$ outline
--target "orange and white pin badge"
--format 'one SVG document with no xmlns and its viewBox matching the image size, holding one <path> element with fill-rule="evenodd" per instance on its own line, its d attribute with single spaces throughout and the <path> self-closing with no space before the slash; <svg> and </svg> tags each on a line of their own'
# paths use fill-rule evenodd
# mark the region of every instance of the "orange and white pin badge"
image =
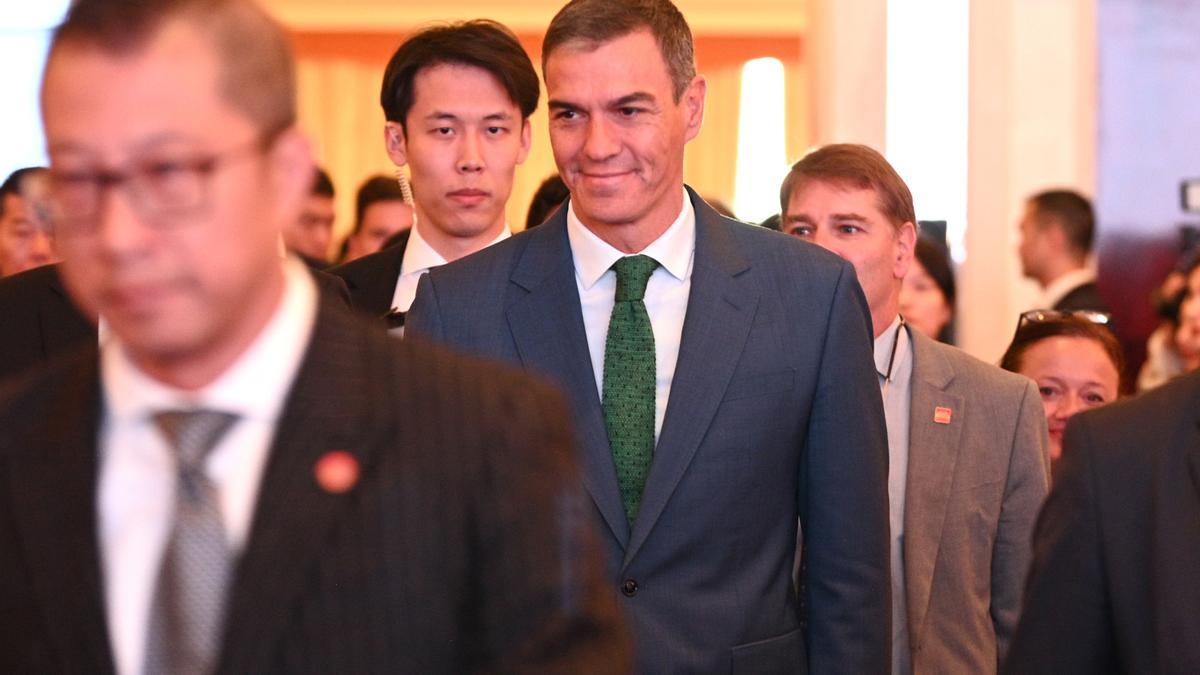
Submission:
<svg viewBox="0 0 1200 675">
<path fill-rule="evenodd" d="M 349 452 L 342 450 L 336 450 L 324 454 L 315 464 L 314 473 L 316 481 L 321 488 L 330 494 L 342 494 L 352 489 L 359 479 L 360 469 L 358 460 Z"/>
<path fill-rule="evenodd" d="M 949 425 L 952 418 L 952 410 L 947 407 L 937 406 L 934 411 L 933 421 L 938 424 Z"/>
</svg>

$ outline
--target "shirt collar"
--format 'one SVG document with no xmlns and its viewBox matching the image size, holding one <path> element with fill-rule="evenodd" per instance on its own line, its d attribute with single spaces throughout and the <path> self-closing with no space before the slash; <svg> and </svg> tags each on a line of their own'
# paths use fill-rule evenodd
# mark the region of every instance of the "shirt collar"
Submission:
<svg viewBox="0 0 1200 675">
<path fill-rule="evenodd" d="M 681 211 L 673 223 L 654 241 L 639 253 L 653 258 L 676 279 L 683 281 L 690 276 L 695 244 L 696 223 L 695 211 L 688 194 L 684 189 Z M 573 202 L 569 201 L 567 213 L 567 232 L 576 270 L 585 290 L 590 289 L 613 265 L 617 260 L 627 254 L 613 247 L 596 235 L 582 223 L 574 211 Z"/>
<path fill-rule="evenodd" d="M 448 261 L 429 244 L 421 234 L 421 227 L 414 223 L 404 253 L 401 265 L 401 276 L 417 273 L 422 273 L 439 266 L 445 265 Z M 496 238 L 486 246 L 491 246 L 512 236 L 507 222 Z"/>
<path fill-rule="evenodd" d="M 882 377 L 888 377 L 889 363 L 894 371 L 890 375 L 895 376 L 894 369 L 901 356 L 900 352 L 907 342 L 905 331 L 899 330 L 901 323 L 901 319 L 898 314 L 891 324 L 874 341 L 874 357 L 877 373 Z M 893 359 L 893 343 L 895 345 L 896 357 Z M 897 339 L 901 342 L 896 344 Z"/>
<path fill-rule="evenodd" d="M 141 371 L 132 361 L 118 336 L 112 333 L 101 346 L 101 376 L 108 413 L 118 420 L 142 421 L 160 410 L 202 408 L 234 413 L 245 419 L 274 420 L 278 415 L 308 346 L 317 310 L 317 292 L 314 281 L 302 263 L 292 257 L 283 261 L 285 280 L 283 296 L 271 319 L 251 344 L 232 365 L 212 383 L 196 391 L 184 391 L 160 382 Z"/>
<path fill-rule="evenodd" d="M 1078 287 L 1095 280 L 1095 272 L 1087 266 L 1067 273 L 1059 277 L 1045 287 L 1041 295 L 1041 306 L 1032 309 L 1050 309 L 1071 291 Z"/>
</svg>

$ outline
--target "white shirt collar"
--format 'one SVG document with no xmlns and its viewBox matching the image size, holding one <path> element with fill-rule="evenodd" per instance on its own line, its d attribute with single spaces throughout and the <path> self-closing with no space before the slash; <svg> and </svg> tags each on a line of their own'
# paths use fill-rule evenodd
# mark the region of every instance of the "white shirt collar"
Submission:
<svg viewBox="0 0 1200 675">
<path fill-rule="evenodd" d="M 212 383 L 196 391 L 183 391 L 157 381 L 140 370 L 131 360 L 118 336 L 111 334 L 101 346 L 101 376 L 108 413 L 118 420 L 141 421 L 161 410 L 200 407 L 238 414 L 245 419 L 274 420 L 278 415 L 308 346 L 317 312 L 317 289 L 307 269 L 295 258 L 283 260 L 285 279 L 284 292 L 278 307 L 262 331 L 236 361 Z"/>
<path fill-rule="evenodd" d="M 653 258 L 676 279 L 683 280 L 689 276 L 694 253 L 696 225 L 695 212 L 688 194 L 684 189 L 681 212 L 663 234 L 639 253 Z M 567 232 L 576 270 L 585 290 L 591 288 L 613 265 L 617 260 L 627 254 L 615 248 L 597 236 L 580 221 L 573 208 L 573 202 L 568 201 Z"/>
<path fill-rule="evenodd" d="M 1039 306 L 1031 309 L 1050 309 L 1071 291 L 1080 286 L 1095 281 L 1096 276 L 1094 271 L 1087 266 L 1067 273 L 1052 281 L 1042 292 Z"/>
<path fill-rule="evenodd" d="M 400 272 L 401 276 L 426 272 L 433 268 L 447 264 L 447 260 L 431 246 L 421 234 L 421 226 L 414 224 L 409 237 L 402 260 Z M 507 222 L 495 239 L 487 244 L 491 246 L 512 236 Z"/>
</svg>

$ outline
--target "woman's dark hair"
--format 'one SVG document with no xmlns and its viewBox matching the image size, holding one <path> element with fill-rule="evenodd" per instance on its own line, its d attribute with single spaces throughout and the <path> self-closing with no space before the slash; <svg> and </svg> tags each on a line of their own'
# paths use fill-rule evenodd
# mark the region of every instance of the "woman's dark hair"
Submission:
<svg viewBox="0 0 1200 675">
<path fill-rule="evenodd" d="M 1019 372 L 1026 352 L 1033 346 L 1042 340 L 1054 337 L 1070 337 L 1094 340 L 1099 343 L 1115 368 L 1119 377 L 1119 391 L 1127 391 L 1126 386 L 1125 361 L 1122 347 L 1114 334 L 1105 326 L 1080 317 L 1067 315 L 1059 318 L 1025 322 L 1020 325 L 1012 341 L 1001 360 L 1000 367 L 1011 372 Z"/>
<path fill-rule="evenodd" d="M 944 297 L 947 305 L 951 311 L 951 317 L 939 332 L 937 339 L 941 342 L 948 344 L 954 344 L 954 315 L 956 311 L 956 287 L 954 271 L 949 257 L 945 249 L 935 242 L 925 237 L 918 237 L 914 252 L 917 260 L 937 286 Z"/>
</svg>

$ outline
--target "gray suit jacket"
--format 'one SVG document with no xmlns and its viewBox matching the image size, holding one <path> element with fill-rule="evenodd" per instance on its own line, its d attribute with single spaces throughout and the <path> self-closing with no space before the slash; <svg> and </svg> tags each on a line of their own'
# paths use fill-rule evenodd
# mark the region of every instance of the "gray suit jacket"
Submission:
<svg viewBox="0 0 1200 675">
<path fill-rule="evenodd" d="M 906 594 L 913 673 L 995 673 L 1016 627 L 1024 581 L 1031 558 L 1031 538 L 1036 517 L 1048 490 L 1049 464 L 1046 424 L 1041 400 L 1033 381 L 980 361 L 955 348 L 936 342 L 910 329 L 914 353 L 904 543 Z M 935 422 L 935 410 L 940 407 L 951 410 L 949 424 Z"/>
<path fill-rule="evenodd" d="M 588 348 L 563 208 L 546 224 L 434 271 L 422 279 L 406 329 L 470 351 L 513 362 L 558 382 L 568 394 L 580 443 L 583 473 L 607 551 L 611 587 L 634 629 L 638 669 L 642 672 L 813 672 L 880 673 L 889 670 L 890 654 L 886 431 L 871 353 L 870 318 L 852 267 L 832 254 L 797 239 L 723 218 L 690 192 L 697 219 L 694 267 L 677 366 L 660 436 L 637 520 L 631 528 L 623 511 Z M 804 527 L 804 586 L 798 598 L 791 576 L 797 516 Z"/>
</svg>

